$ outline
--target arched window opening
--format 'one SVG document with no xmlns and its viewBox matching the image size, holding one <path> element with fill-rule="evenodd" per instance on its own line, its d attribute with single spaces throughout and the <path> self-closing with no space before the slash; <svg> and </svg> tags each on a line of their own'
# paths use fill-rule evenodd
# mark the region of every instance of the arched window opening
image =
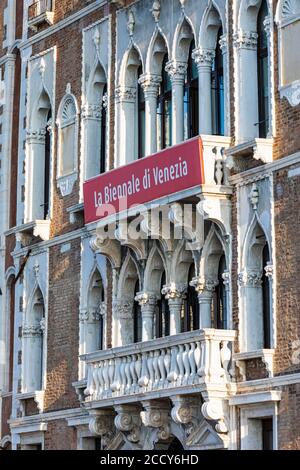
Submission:
<svg viewBox="0 0 300 470">
<path fill-rule="evenodd" d="M 269 130 L 269 82 L 268 75 L 269 71 L 268 48 L 268 38 L 265 27 L 264 22 L 268 14 L 268 9 L 266 0 L 263 0 L 258 14 L 257 23 L 258 42 L 257 49 L 257 60 L 258 82 L 258 101 L 259 123 L 258 121 L 259 129 L 259 137 L 263 138 L 267 137 Z"/>
<path fill-rule="evenodd" d="M 191 43 L 189 51 L 188 65 L 185 83 L 184 106 L 184 140 L 191 138 L 199 134 L 199 103 L 198 76 L 198 72 L 197 67 L 195 62 L 192 58 L 192 52 L 195 48 L 195 43 L 194 39 Z"/>
<path fill-rule="evenodd" d="M 227 325 L 227 299 L 226 290 L 224 285 L 223 274 L 226 269 L 226 262 L 225 255 L 222 255 L 219 262 L 218 269 L 218 283 L 213 294 L 212 309 L 212 324 L 214 328 L 219 329 L 226 329 Z"/>
<path fill-rule="evenodd" d="M 101 105 L 101 134 L 100 155 L 100 174 L 104 173 L 106 170 L 106 153 L 107 147 L 106 143 L 107 131 L 107 85 L 105 84 L 103 89 L 103 93 Z"/>
<path fill-rule="evenodd" d="M 262 284 L 263 306 L 263 318 L 264 340 L 264 348 L 271 348 L 271 321 L 270 314 L 271 310 L 270 291 L 270 285 L 269 278 L 266 274 L 264 267 L 265 268 L 270 260 L 268 244 L 266 243 L 264 247 L 262 255 L 263 269 Z"/>
<path fill-rule="evenodd" d="M 143 158 L 145 155 L 145 145 L 146 131 L 145 124 L 146 126 L 145 115 L 145 100 L 144 91 L 142 86 L 139 82 L 138 85 L 138 158 Z M 138 70 L 138 77 L 139 77 L 143 74 L 142 66 L 140 66 Z"/>
<path fill-rule="evenodd" d="M 195 266 L 193 263 L 190 267 L 188 275 L 188 284 L 186 298 L 182 311 L 181 320 L 181 332 L 191 331 L 199 329 L 199 306 L 198 295 L 194 287 L 190 286 L 190 283 L 195 276 Z"/>
<path fill-rule="evenodd" d="M 158 306 L 156 316 L 156 337 L 164 337 L 170 335 L 170 315 L 168 301 L 161 293 L 161 297 L 158 301 Z M 166 275 L 164 270 L 161 279 L 160 288 L 160 292 L 161 292 L 166 283 Z"/>
<path fill-rule="evenodd" d="M 212 110 L 212 133 L 215 135 L 224 135 L 224 79 L 223 56 L 222 51 L 220 45 L 220 40 L 223 33 L 222 28 L 220 26 L 217 37 L 217 41 L 215 53 L 215 57 L 212 65 L 211 82 Z"/>
<path fill-rule="evenodd" d="M 58 171 L 58 177 L 65 176 L 71 174 L 76 170 L 77 162 L 77 111 L 74 97 L 70 94 L 68 89 L 66 94 L 61 103 L 58 115 L 59 115 L 58 121 L 59 129 L 59 148 Z"/>
<path fill-rule="evenodd" d="M 142 322 L 141 307 L 138 301 L 134 300 L 133 312 L 133 316 L 134 336 L 134 343 L 137 343 L 142 341 Z M 135 286 L 134 297 L 135 299 L 137 295 L 140 290 L 139 283 L 138 279 Z"/>
<path fill-rule="evenodd" d="M 172 87 L 170 78 L 166 70 L 166 66 L 168 61 L 168 56 L 169 55 L 165 54 L 162 64 L 162 79 L 159 90 L 157 106 L 157 134 L 158 142 L 157 147 L 159 151 L 167 147 L 172 145 Z"/>
<path fill-rule="evenodd" d="M 47 117 L 47 124 L 45 130 L 45 155 L 44 178 L 44 204 L 43 202 L 44 210 L 44 220 L 49 219 L 50 205 L 50 176 L 51 166 L 50 168 L 51 162 L 51 131 L 50 124 L 51 126 L 52 113 L 50 108 Z"/>
</svg>

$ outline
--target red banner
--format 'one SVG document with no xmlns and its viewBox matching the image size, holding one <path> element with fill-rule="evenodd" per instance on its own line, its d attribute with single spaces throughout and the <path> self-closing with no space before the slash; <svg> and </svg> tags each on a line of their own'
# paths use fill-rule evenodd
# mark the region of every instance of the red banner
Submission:
<svg viewBox="0 0 300 470">
<path fill-rule="evenodd" d="M 87 224 L 107 216 L 130 208 L 136 205 L 146 203 L 204 183 L 203 154 L 201 137 L 197 137 L 178 145 L 166 149 L 148 157 L 138 160 L 90 179 L 84 183 L 84 200 L 85 222 Z"/>
</svg>

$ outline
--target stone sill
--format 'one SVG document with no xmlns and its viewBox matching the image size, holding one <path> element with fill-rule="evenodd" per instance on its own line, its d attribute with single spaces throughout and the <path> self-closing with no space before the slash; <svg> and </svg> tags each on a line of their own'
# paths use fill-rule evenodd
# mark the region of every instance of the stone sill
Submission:
<svg viewBox="0 0 300 470">
<path fill-rule="evenodd" d="M 30 244 L 34 237 L 39 237 L 43 241 L 49 240 L 50 236 L 50 220 L 37 220 L 20 225 L 14 227 L 4 233 L 5 236 L 8 236 L 12 234 L 16 235 L 17 240 L 21 242 L 24 247 Z"/>
<path fill-rule="evenodd" d="M 37 32 L 38 26 L 42 24 L 46 23 L 49 25 L 53 25 L 54 21 L 54 12 L 49 11 L 45 11 L 39 15 L 28 20 L 28 28 L 32 30 L 33 32 Z"/>
<path fill-rule="evenodd" d="M 256 160 L 260 160 L 264 163 L 271 163 L 273 160 L 273 138 L 255 138 L 253 140 L 236 145 L 225 150 L 225 154 L 229 157 L 243 157 L 241 158 L 251 156 Z"/>
<path fill-rule="evenodd" d="M 43 390 L 39 390 L 41 391 L 27 392 L 16 394 L 15 398 L 21 402 L 32 399 L 34 400 L 40 413 L 44 412 L 43 411 L 44 405 L 44 399 L 45 391 Z"/>
<path fill-rule="evenodd" d="M 84 204 L 82 203 L 78 203 L 66 209 L 66 210 L 69 214 L 70 223 L 72 224 L 77 222 L 83 220 L 84 216 Z"/>
</svg>

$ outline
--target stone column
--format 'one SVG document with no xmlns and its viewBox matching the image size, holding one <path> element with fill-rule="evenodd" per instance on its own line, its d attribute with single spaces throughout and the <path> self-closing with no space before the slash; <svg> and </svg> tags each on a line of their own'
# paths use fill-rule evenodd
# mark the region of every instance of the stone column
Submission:
<svg viewBox="0 0 300 470">
<path fill-rule="evenodd" d="M 212 109 L 211 82 L 211 78 L 212 66 L 215 55 L 215 50 L 211 49 L 206 49 L 198 48 L 193 51 L 192 56 L 197 65 L 198 70 L 199 86 L 199 134 L 205 134 L 210 135 L 212 132 Z"/>
<path fill-rule="evenodd" d="M 27 206 L 26 221 L 40 220 L 44 220 L 44 209 L 43 205 L 44 199 L 44 187 L 45 183 L 44 179 L 45 169 L 45 142 L 46 130 L 41 128 L 40 129 L 27 131 L 26 143 L 28 148 L 29 158 L 27 171 L 28 179 L 26 187 L 28 205 Z"/>
<path fill-rule="evenodd" d="M 116 166 L 120 166 L 132 162 L 137 156 L 137 146 L 136 123 L 136 88 L 128 87 L 118 87 L 115 92 L 116 100 L 117 125 L 116 154 Z"/>
<path fill-rule="evenodd" d="M 207 328 L 212 328 L 211 317 L 211 305 L 212 301 L 213 293 L 218 282 L 211 279 L 207 279 L 203 277 L 195 277 L 189 284 L 195 288 L 198 294 L 200 317 L 199 321 L 200 329 Z"/>
<path fill-rule="evenodd" d="M 223 76 L 224 98 L 224 136 L 230 135 L 230 108 L 229 95 L 230 97 L 229 88 L 229 68 L 228 45 L 228 35 L 222 35 L 219 42 L 223 57 Z"/>
<path fill-rule="evenodd" d="M 140 292 L 142 293 L 138 293 L 135 299 L 139 303 L 141 307 L 142 321 L 142 341 L 148 341 L 153 339 L 154 319 L 154 315 L 157 304 L 157 297 L 153 294 L 146 293 Z"/>
<path fill-rule="evenodd" d="M 83 327 L 83 334 L 85 349 L 84 353 L 88 353 L 99 350 L 101 330 L 100 326 L 101 314 L 100 305 L 98 309 L 88 309 L 80 311 L 80 322 Z"/>
<path fill-rule="evenodd" d="M 139 82 L 142 87 L 144 92 L 145 104 L 145 156 L 151 155 L 157 152 L 157 100 L 159 85 L 161 81 L 161 77 L 157 75 L 144 74 L 139 78 Z"/>
<path fill-rule="evenodd" d="M 236 52 L 238 76 L 238 86 L 237 91 L 238 95 L 236 98 L 237 108 L 236 124 L 237 143 L 250 141 L 257 137 L 259 129 L 258 122 L 258 93 L 257 70 L 257 40 L 258 36 L 256 32 L 239 30 L 234 36 L 234 45 Z"/>
<path fill-rule="evenodd" d="M 118 322 L 118 332 L 117 336 L 118 338 L 116 346 L 122 346 L 133 343 L 133 308 L 133 299 L 127 298 L 122 298 L 114 301 L 113 308 L 113 319 Z"/>
<path fill-rule="evenodd" d="M 168 301 L 169 308 L 170 314 L 170 335 L 175 335 L 181 333 L 181 312 L 186 292 L 186 286 L 171 284 L 171 285 L 163 287 L 162 292 L 165 296 Z"/>
<path fill-rule="evenodd" d="M 240 288 L 240 293 L 243 303 L 243 334 L 245 351 L 255 351 L 263 348 L 264 343 L 263 332 L 263 309 L 262 286 L 262 271 L 250 270 L 252 271 L 244 271 L 238 275 L 238 280 Z"/>
<path fill-rule="evenodd" d="M 91 105 L 87 104 L 82 107 L 81 117 L 82 116 L 83 131 L 84 147 L 85 148 L 84 153 L 85 157 L 84 164 L 84 180 L 88 179 L 98 174 L 100 169 L 100 159 L 101 137 L 101 118 L 102 114 L 100 105 Z"/>
<path fill-rule="evenodd" d="M 169 75 L 171 80 L 172 86 L 172 145 L 178 144 L 184 140 L 184 87 L 185 79 L 187 68 L 187 63 L 173 60 L 167 63 L 166 67 L 166 71 Z"/>
<path fill-rule="evenodd" d="M 39 323 L 25 323 L 22 330 L 23 342 L 23 355 L 22 360 L 23 366 L 22 373 L 23 377 L 22 384 L 22 393 L 38 391 L 42 388 L 42 374 L 43 342 L 44 320 Z"/>
<path fill-rule="evenodd" d="M 226 310 L 227 316 L 225 320 L 225 325 L 223 326 L 227 329 L 231 329 L 231 325 L 229 323 L 231 322 L 230 307 L 230 289 L 231 279 L 230 272 L 227 270 L 226 269 L 222 275 L 223 283 L 225 288 L 226 294 Z"/>
</svg>

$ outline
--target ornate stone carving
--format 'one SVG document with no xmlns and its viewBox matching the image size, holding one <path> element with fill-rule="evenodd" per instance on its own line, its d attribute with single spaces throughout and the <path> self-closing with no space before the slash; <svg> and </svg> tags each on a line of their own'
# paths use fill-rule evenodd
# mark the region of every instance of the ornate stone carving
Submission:
<svg viewBox="0 0 300 470">
<path fill-rule="evenodd" d="M 140 411 L 139 407 L 132 405 L 121 405 L 114 407 L 117 414 L 114 421 L 116 428 L 123 433 L 124 433 L 128 441 L 136 443 L 140 440 L 141 419 L 140 415 Z"/>
<path fill-rule="evenodd" d="M 169 75 L 171 80 L 174 81 L 178 81 L 182 82 L 186 79 L 185 78 L 187 70 L 187 63 L 174 60 L 171 60 L 167 62 L 165 69 L 166 71 Z"/>
<path fill-rule="evenodd" d="M 121 86 L 117 88 L 115 92 L 116 101 L 118 102 L 122 101 L 129 102 L 135 102 L 136 96 L 136 89 L 132 87 L 125 87 Z"/>
<path fill-rule="evenodd" d="M 82 106 L 81 114 L 83 119 L 89 119 L 87 118 L 93 119 L 97 119 L 97 120 L 101 119 L 101 106 L 99 105 L 94 105 L 86 104 Z"/>
<path fill-rule="evenodd" d="M 98 28 L 95 28 L 95 30 L 93 38 L 94 44 L 97 51 L 98 52 L 100 48 L 101 37 L 100 32 Z"/>
<path fill-rule="evenodd" d="M 144 74 L 140 76 L 139 80 L 138 80 L 144 91 L 145 97 L 152 95 L 157 96 L 159 87 L 161 81 L 161 77 L 158 75 L 148 74 Z"/>
<path fill-rule="evenodd" d="M 225 54 L 228 52 L 228 36 L 226 35 L 222 35 L 220 38 L 219 43 L 222 53 Z"/>
<path fill-rule="evenodd" d="M 229 287 L 231 280 L 230 272 L 227 270 L 226 269 L 222 275 L 223 283 L 224 285 Z"/>
<path fill-rule="evenodd" d="M 270 16 L 266 16 L 266 17 L 263 22 L 264 28 L 266 33 L 268 37 L 270 37 L 271 31 L 271 25 L 272 25 L 271 21 Z"/>
<path fill-rule="evenodd" d="M 171 411 L 171 417 L 175 423 L 184 425 L 186 434 L 188 436 L 195 430 L 200 419 L 200 413 L 199 400 L 195 397 L 176 396 L 172 399 L 173 407 Z"/>
<path fill-rule="evenodd" d="M 300 80 L 297 80 L 290 85 L 286 87 L 280 89 L 280 97 L 282 98 L 286 98 L 291 106 L 295 107 L 296 106 L 300 104 Z"/>
<path fill-rule="evenodd" d="M 28 337 L 41 336 L 43 331 L 41 323 L 32 324 L 26 323 L 24 323 L 22 330 L 22 336 L 24 337 Z"/>
<path fill-rule="evenodd" d="M 140 415 L 143 425 L 147 427 L 158 428 L 157 440 L 167 440 L 170 436 L 170 432 L 168 422 L 169 404 L 163 401 L 156 400 L 152 401 L 143 402 L 144 411 L 141 411 Z"/>
<path fill-rule="evenodd" d="M 271 262 L 267 262 L 267 264 L 264 268 L 265 274 L 269 279 L 272 279 L 273 277 L 274 272 L 274 268 Z"/>
<path fill-rule="evenodd" d="M 80 322 L 89 323 L 94 323 L 98 321 L 99 321 L 102 316 L 102 313 L 100 309 L 101 308 L 99 305 L 99 309 L 84 309 L 80 311 L 80 317 L 79 315 Z"/>
<path fill-rule="evenodd" d="M 62 196 L 64 197 L 71 194 L 73 190 L 74 185 L 77 180 L 78 175 L 75 171 L 74 173 L 60 177 L 57 180 L 57 186 L 60 190 Z"/>
<path fill-rule="evenodd" d="M 42 144 L 45 142 L 46 130 L 44 129 L 38 129 L 36 130 L 27 130 L 26 134 L 26 138 L 27 142 L 32 143 L 38 143 Z"/>
<path fill-rule="evenodd" d="M 205 278 L 200 276 L 200 277 L 194 277 L 190 283 L 190 286 L 195 287 L 195 290 L 200 294 L 205 291 L 212 292 L 214 292 L 215 288 L 218 283 L 218 282 L 212 279 Z"/>
<path fill-rule="evenodd" d="M 233 46 L 239 49 L 243 49 L 256 50 L 257 46 L 258 35 L 256 32 L 252 31 L 245 31 L 239 30 L 238 32 L 234 34 L 233 39 Z"/>
<path fill-rule="evenodd" d="M 123 319 L 131 319 L 133 314 L 132 310 L 133 308 L 133 303 L 132 299 L 127 299 L 121 298 L 123 299 L 118 299 L 114 301 L 113 305 L 113 309 L 115 313 L 116 318 Z"/>
<path fill-rule="evenodd" d="M 151 10 L 150 10 L 154 19 L 156 23 L 158 23 L 160 16 L 161 8 L 161 4 L 160 0 L 154 0 Z"/>
<path fill-rule="evenodd" d="M 43 80 L 44 76 L 46 67 L 46 64 L 44 59 L 43 56 L 40 60 L 39 66 L 38 67 L 40 75 L 42 78 Z"/>
<path fill-rule="evenodd" d="M 193 50 L 192 55 L 193 60 L 194 60 L 198 67 L 204 66 L 208 66 L 211 67 L 214 59 L 215 57 L 215 50 L 212 49 L 208 49 L 198 48 Z"/>
<path fill-rule="evenodd" d="M 258 207 L 259 197 L 259 192 L 257 184 L 254 182 L 252 185 L 251 191 L 249 197 L 250 201 L 254 211 L 256 211 Z"/>
<path fill-rule="evenodd" d="M 215 428 L 218 433 L 227 433 L 228 429 L 225 423 L 224 416 L 222 401 L 220 400 L 213 399 L 204 403 L 203 404 L 201 408 L 202 413 L 205 419 L 216 421 L 217 421 Z"/>
<path fill-rule="evenodd" d="M 128 13 L 127 24 L 127 29 L 130 37 L 132 37 L 134 32 L 135 26 L 135 17 L 132 9 L 129 9 Z"/>
<path fill-rule="evenodd" d="M 162 293 L 165 297 L 167 300 L 171 300 L 180 299 L 181 300 L 185 298 L 185 296 L 187 288 L 185 285 L 176 285 L 175 283 L 171 283 L 173 284 L 163 286 Z"/>
<path fill-rule="evenodd" d="M 115 434 L 114 419 L 115 415 L 113 411 L 107 410 L 95 410 L 90 412 L 91 416 L 89 423 L 89 429 L 92 434 L 102 437 L 101 438 L 106 448 L 109 445 L 110 441 L 114 438 Z"/>
<path fill-rule="evenodd" d="M 110 260 L 114 269 L 119 268 L 121 264 L 120 244 L 115 240 L 108 238 L 104 238 L 102 234 L 97 233 L 97 235 L 91 239 L 90 244 L 92 250 L 105 256 Z"/>
<path fill-rule="evenodd" d="M 260 287 L 262 283 L 262 273 L 257 271 L 245 271 L 241 273 L 239 273 L 238 278 L 239 285 L 243 287 Z"/>
<path fill-rule="evenodd" d="M 153 294 L 151 293 L 141 292 L 136 295 L 135 299 L 140 305 L 141 306 L 149 305 L 150 306 L 155 306 L 157 302 L 157 297 Z"/>
</svg>

